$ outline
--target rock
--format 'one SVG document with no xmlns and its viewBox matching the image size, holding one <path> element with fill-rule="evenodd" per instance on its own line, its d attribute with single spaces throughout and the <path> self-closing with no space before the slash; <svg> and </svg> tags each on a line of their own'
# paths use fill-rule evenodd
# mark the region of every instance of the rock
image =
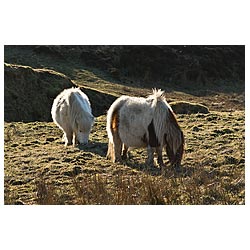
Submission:
<svg viewBox="0 0 250 250">
<path fill-rule="evenodd" d="M 182 101 L 176 101 L 178 102 L 173 102 L 169 103 L 173 110 L 176 114 L 192 114 L 201 113 L 205 114 L 209 113 L 209 109 L 205 106 L 201 104 L 195 103 L 186 102 Z"/>
</svg>

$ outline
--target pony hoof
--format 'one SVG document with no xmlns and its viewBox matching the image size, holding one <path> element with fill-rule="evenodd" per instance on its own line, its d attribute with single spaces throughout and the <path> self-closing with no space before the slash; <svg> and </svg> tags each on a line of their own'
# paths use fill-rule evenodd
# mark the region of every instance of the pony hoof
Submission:
<svg viewBox="0 0 250 250">
<path fill-rule="evenodd" d="M 69 146 L 73 144 L 69 142 L 67 142 L 66 141 L 65 146 Z"/>
<path fill-rule="evenodd" d="M 172 166 L 175 172 L 178 173 L 182 172 L 182 168 L 178 165 L 174 165 Z"/>
<path fill-rule="evenodd" d="M 166 165 L 160 165 L 160 169 L 163 170 L 167 169 L 166 168 Z"/>
<path fill-rule="evenodd" d="M 128 159 L 127 155 L 122 155 L 122 160 L 127 160 Z"/>
<path fill-rule="evenodd" d="M 121 163 L 122 161 L 122 159 L 121 158 L 117 158 L 113 160 L 113 163 Z"/>
</svg>

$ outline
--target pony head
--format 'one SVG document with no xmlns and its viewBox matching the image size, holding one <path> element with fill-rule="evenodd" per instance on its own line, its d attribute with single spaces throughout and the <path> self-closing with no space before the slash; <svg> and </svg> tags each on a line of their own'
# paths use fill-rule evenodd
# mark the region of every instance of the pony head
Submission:
<svg viewBox="0 0 250 250">
<path fill-rule="evenodd" d="M 76 136 L 77 139 L 80 144 L 84 144 L 84 145 L 88 144 L 89 137 L 91 130 L 92 127 L 94 122 L 94 115 L 93 117 L 90 113 L 87 117 L 81 116 L 77 117 L 76 120 L 77 127 Z"/>
<path fill-rule="evenodd" d="M 184 149 L 184 144 L 185 142 L 183 133 L 179 126 L 177 121 L 172 111 L 172 110 L 169 109 L 169 117 L 168 130 L 166 134 L 165 135 L 166 151 L 171 165 L 177 168 L 181 167 L 180 166 L 183 155 Z"/>
<path fill-rule="evenodd" d="M 166 151 L 171 165 L 177 168 L 181 167 L 180 166 L 183 155 L 184 149 L 184 138 L 183 133 L 184 132 L 180 131 L 180 138 L 179 143 L 177 147 L 172 144 L 168 141 L 166 139 Z"/>
</svg>

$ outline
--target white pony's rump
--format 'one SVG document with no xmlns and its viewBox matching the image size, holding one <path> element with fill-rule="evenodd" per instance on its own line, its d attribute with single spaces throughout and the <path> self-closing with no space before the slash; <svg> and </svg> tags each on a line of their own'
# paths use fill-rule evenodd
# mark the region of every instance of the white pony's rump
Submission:
<svg viewBox="0 0 250 250">
<path fill-rule="evenodd" d="M 89 135 L 94 122 L 94 118 L 89 100 L 86 94 L 85 94 L 78 88 L 69 88 L 71 89 L 66 89 L 59 94 L 55 99 L 52 106 L 51 112 L 53 120 L 64 133 L 63 138 L 64 143 L 65 141 L 65 146 L 73 144 L 75 145 L 78 141 L 79 143 L 88 144 Z"/>
<path fill-rule="evenodd" d="M 139 97 L 121 96 L 113 103 L 108 111 L 107 118 L 107 130 L 109 141 L 107 156 L 107 158 L 111 158 L 112 162 L 120 161 L 122 157 L 126 158 L 127 151 L 129 147 L 133 147 L 137 148 L 142 147 L 147 147 L 148 151 L 148 158 L 146 163 L 153 166 L 154 152 L 156 152 L 158 157 L 157 159 L 159 166 L 164 166 L 162 156 L 162 150 L 164 146 L 171 164 L 179 166 L 182 158 L 184 146 L 184 140 L 183 133 L 178 124 L 172 109 L 166 101 L 164 95 L 164 91 L 154 89 L 152 94 L 146 98 Z"/>
</svg>

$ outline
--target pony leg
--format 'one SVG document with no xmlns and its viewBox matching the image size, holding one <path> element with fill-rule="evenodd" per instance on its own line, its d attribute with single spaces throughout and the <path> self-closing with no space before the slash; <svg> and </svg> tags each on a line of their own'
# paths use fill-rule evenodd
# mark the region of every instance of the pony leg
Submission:
<svg viewBox="0 0 250 250">
<path fill-rule="evenodd" d="M 114 144 L 109 141 L 108 145 L 108 149 L 106 157 L 106 159 L 110 159 L 113 160 L 114 154 L 113 145 Z"/>
<path fill-rule="evenodd" d="M 148 146 L 147 149 L 148 157 L 146 161 L 146 164 L 149 166 L 154 166 L 154 149 L 152 147 Z"/>
<path fill-rule="evenodd" d="M 62 142 L 65 142 L 66 138 L 66 135 L 64 131 L 62 138 Z"/>
<path fill-rule="evenodd" d="M 70 130 L 65 131 L 65 146 L 72 145 L 73 136 L 73 132 L 69 129 Z"/>
<path fill-rule="evenodd" d="M 122 159 L 125 160 L 127 159 L 128 145 L 127 147 L 124 143 L 123 145 L 122 154 Z"/>
<path fill-rule="evenodd" d="M 162 147 L 158 147 L 156 148 L 157 158 L 157 162 L 161 168 L 165 167 L 165 165 L 163 161 L 162 154 Z"/>
<path fill-rule="evenodd" d="M 117 162 L 121 161 L 122 144 L 122 142 L 118 134 L 118 132 L 114 132 L 113 135 L 113 143 L 114 141 L 113 147 L 114 153 L 113 162 Z"/>
<path fill-rule="evenodd" d="M 73 141 L 73 146 L 74 146 L 79 143 L 77 136 L 77 134 L 75 133 L 73 133 L 73 138 L 72 143 Z"/>
</svg>

